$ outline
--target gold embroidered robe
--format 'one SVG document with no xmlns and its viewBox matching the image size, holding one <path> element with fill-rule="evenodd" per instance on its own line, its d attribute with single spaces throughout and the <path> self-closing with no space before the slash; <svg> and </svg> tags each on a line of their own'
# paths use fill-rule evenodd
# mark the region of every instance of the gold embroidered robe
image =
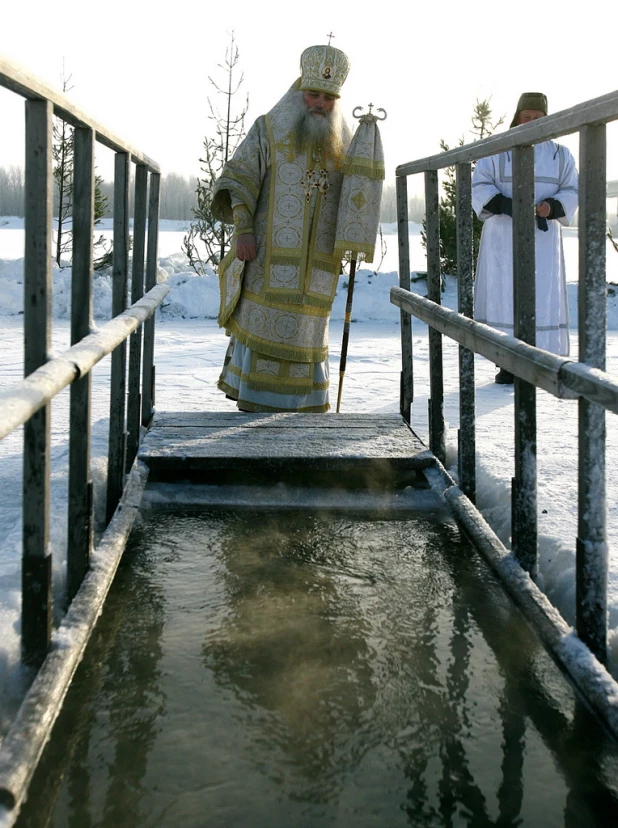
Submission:
<svg viewBox="0 0 618 828">
<path fill-rule="evenodd" d="M 331 162 L 326 178 L 311 151 L 300 154 L 296 152 L 291 134 L 293 111 L 290 100 L 293 89 L 267 115 L 259 117 L 231 160 L 227 163 L 215 187 L 213 210 L 218 218 L 229 223 L 233 221 L 231 204 L 243 203 L 252 215 L 256 244 L 256 260 L 242 263 L 235 259 L 235 243 L 219 266 L 221 297 L 219 323 L 242 344 L 265 356 L 294 363 L 315 363 L 324 361 L 328 355 L 328 322 L 341 265 L 341 256 L 333 252 L 342 175 Z M 307 175 L 307 170 L 313 170 L 313 180 Z M 328 187 L 323 193 L 325 179 Z"/>
</svg>

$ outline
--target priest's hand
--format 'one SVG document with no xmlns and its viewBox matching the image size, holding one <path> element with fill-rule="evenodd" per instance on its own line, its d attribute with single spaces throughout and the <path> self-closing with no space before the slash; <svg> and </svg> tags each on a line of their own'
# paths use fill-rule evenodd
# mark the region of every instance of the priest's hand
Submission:
<svg viewBox="0 0 618 828">
<path fill-rule="evenodd" d="M 242 261 L 253 261 L 256 257 L 256 243 L 254 234 L 250 233 L 245 233 L 237 236 L 236 247 L 236 257 Z"/>
<path fill-rule="evenodd" d="M 541 203 L 537 205 L 536 210 L 536 215 L 540 217 L 545 219 L 549 217 L 551 212 L 551 208 L 550 204 L 546 201 L 542 201 Z"/>
</svg>

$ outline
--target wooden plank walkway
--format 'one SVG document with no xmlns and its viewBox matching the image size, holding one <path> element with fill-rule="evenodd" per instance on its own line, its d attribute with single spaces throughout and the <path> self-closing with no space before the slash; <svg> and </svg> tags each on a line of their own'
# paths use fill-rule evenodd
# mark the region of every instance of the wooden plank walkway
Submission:
<svg viewBox="0 0 618 828">
<path fill-rule="evenodd" d="M 139 451 L 139 457 L 151 468 L 151 480 L 163 480 L 183 476 L 202 480 L 216 476 L 217 482 L 249 482 L 250 477 L 297 481 L 308 476 L 312 484 L 350 488 L 419 485 L 419 473 L 432 463 L 432 455 L 399 414 L 331 414 L 211 412 L 192 412 L 172 413 L 157 413 Z"/>
</svg>

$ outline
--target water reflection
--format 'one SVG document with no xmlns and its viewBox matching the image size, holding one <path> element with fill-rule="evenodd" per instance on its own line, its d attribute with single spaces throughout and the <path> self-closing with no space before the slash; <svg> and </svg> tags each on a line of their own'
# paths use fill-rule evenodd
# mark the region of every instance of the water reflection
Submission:
<svg viewBox="0 0 618 828">
<path fill-rule="evenodd" d="M 36 773 L 18 822 L 19 826 L 55 825 L 82 828 L 98 825 L 134 827 L 144 825 L 142 805 L 149 798 L 143 782 L 150 752 L 156 738 L 157 722 L 166 714 L 166 698 L 160 686 L 161 637 L 165 619 L 165 598 L 160 585 L 152 576 L 151 569 L 156 563 L 146 547 L 134 555 L 129 552 L 121 563 L 103 617 L 98 624 L 54 730 L 53 738 Z"/>
<path fill-rule="evenodd" d="M 285 826 L 604 825 L 617 823 L 618 752 L 591 719 L 488 572 L 454 529 L 420 521 L 367 522 L 305 514 L 220 514 L 152 515 L 136 536 L 110 596 L 109 603 L 31 792 L 35 806 L 25 810 L 21 825 L 208 826 Z"/>
<path fill-rule="evenodd" d="M 225 562 L 224 586 L 228 611 L 223 621 L 207 633 L 203 647 L 204 663 L 221 687 L 232 688 L 247 709 L 247 726 L 256 728 L 254 739 L 260 742 L 265 723 L 269 741 L 295 763 L 301 790 L 296 793 L 314 802 L 326 801 L 338 792 L 340 776 L 358 761 L 358 753 L 367 747 L 349 737 L 361 731 L 364 712 L 372 707 L 376 695 L 370 643 L 370 625 L 359 599 L 364 587 L 376 580 L 370 572 L 352 571 L 345 550 L 353 544 L 350 537 L 340 539 L 335 552 L 329 550 L 328 530 L 314 518 L 299 519 L 291 531 L 283 531 L 277 518 L 262 520 L 257 531 L 254 521 L 238 522 L 222 532 L 221 553 Z M 252 717 L 252 709 L 268 712 L 266 723 L 262 716 Z"/>
</svg>

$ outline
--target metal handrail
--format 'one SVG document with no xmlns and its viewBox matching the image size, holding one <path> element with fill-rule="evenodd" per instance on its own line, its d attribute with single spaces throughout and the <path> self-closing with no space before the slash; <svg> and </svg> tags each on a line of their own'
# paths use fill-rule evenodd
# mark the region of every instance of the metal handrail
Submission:
<svg viewBox="0 0 618 828">
<path fill-rule="evenodd" d="M 0 56 L 0 85 L 25 97 L 25 132 L 24 359 L 25 380 L 0 394 L 0 439 L 24 424 L 22 591 L 21 640 L 23 662 L 38 672 L 0 749 L 0 821 L 13 825 L 33 774 L 108 591 L 137 512 L 147 475 L 136 458 L 141 433 L 152 419 L 154 402 L 154 314 L 170 287 L 156 284 L 160 174 L 159 165 L 74 106 L 64 95 Z M 73 245 L 71 299 L 71 348 L 50 360 L 52 271 L 52 131 L 54 114 L 74 126 L 73 205 Z M 62 625 L 71 632 L 69 645 L 52 647 L 52 573 L 50 544 L 50 402 L 67 385 L 70 391 L 67 580 L 68 611 Z M 112 290 L 112 320 L 92 333 L 93 244 L 95 179 L 95 140 L 115 151 Z M 93 546 L 93 488 L 90 469 L 91 415 L 91 368 L 111 352 L 110 415 L 107 474 L 107 527 L 95 550 Z M 127 308 L 129 275 L 129 193 L 131 161 L 136 165 L 131 280 L 131 307 Z"/>
<path fill-rule="evenodd" d="M 534 580 L 538 571 L 536 432 L 536 388 L 542 388 L 558 397 L 579 398 L 578 525 L 576 543 L 576 633 L 600 664 L 607 663 L 607 584 L 608 562 L 605 479 L 605 411 L 618 412 L 618 380 L 605 372 L 605 326 L 607 297 L 605 255 L 607 178 L 606 169 L 606 123 L 618 120 L 618 91 L 470 144 L 396 167 L 399 246 L 399 287 L 391 290 L 391 301 L 401 309 L 402 372 L 400 410 L 409 423 L 414 384 L 411 321 L 413 315 L 429 324 L 430 391 L 429 408 L 429 444 L 439 463 L 445 460 L 444 388 L 441 338 L 443 334 L 459 342 L 460 406 L 458 453 L 459 487 L 472 508 L 476 497 L 476 417 L 474 353 L 479 353 L 515 375 L 515 474 L 512 481 L 512 555 Z M 554 355 L 535 347 L 535 287 L 534 144 L 577 131 L 579 135 L 579 361 Z M 473 321 L 473 277 L 472 162 L 506 151 L 513 154 L 513 233 L 514 337 Z M 458 313 L 441 307 L 440 238 L 438 170 L 456 166 Z M 427 262 L 427 298 L 411 293 L 408 230 L 407 175 L 424 173 L 425 182 Z M 470 533 L 488 528 L 479 515 Z M 553 652 L 569 671 L 561 654 Z M 613 730 L 618 738 L 618 717 Z"/>
<path fill-rule="evenodd" d="M 49 651 L 52 624 L 51 553 L 48 543 L 50 516 L 50 401 L 63 387 L 70 385 L 67 578 L 69 603 L 77 593 L 89 566 L 93 533 L 92 483 L 90 469 L 91 391 L 90 367 L 111 351 L 110 412 L 106 507 L 108 524 L 122 497 L 127 474 L 136 456 L 142 427 L 152 419 L 154 394 L 154 312 L 168 288 L 156 287 L 160 169 L 154 161 L 79 109 L 63 94 L 0 55 L 0 85 L 25 98 L 24 366 L 25 380 L 0 396 L 0 438 L 23 423 L 24 431 L 22 605 L 22 659 L 39 668 Z M 74 127 L 71 316 L 71 349 L 50 361 L 51 331 L 53 188 L 52 150 L 54 114 Z M 96 334 L 91 334 L 96 141 L 115 151 L 112 289 L 112 321 Z M 129 198 L 131 162 L 136 164 L 132 264 L 129 274 Z M 132 308 L 127 310 L 129 277 Z"/>
<path fill-rule="evenodd" d="M 52 103 L 55 114 L 74 127 L 83 127 L 91 129 L 96 133 L 97 140 L 109 148 L 116 152 L 128 153 L 134 162 L 144 165 L 152 172 L 160 173 L 160 168 L 158 164 L 133 146 L 118 137 L 104 126 L 74 105 L 64 94 L 30 73 L 24 68 L 0 54 L 0 85 L 29 100 L 46 100 Z"/>
<path fill-rule="evenodd" d="M 392 304 L 411 314 L 468 349 L 504 367 L 510 372 L 560 399 L 574 399 L 583 397 L 618 415 L 618 380 L 608 373 L 568 358 L 559 356 L 530 345 L 485 324 L 476 322 L 457 312 L 436 303 L 419 294 L 392 286 L 390 294 Z"/>
<path fill-rule="evenodd" d="M 470 163 L 487 156 L 549 140 L 574 132 L 585 126 L 605 124 L 618 118 L 618 89 L 616 91 L 564 110 L 478 141 L 418 160 L 400 165 L 396 169 L 396 176 L 406 176 L 432 170 L 438 170 L 461 163 Z"/>
<path fill-rule="evenodd" d="M 58 356 L 50 360 L 19 383 L 0 393 L 0 440 L 22 425 L 67 386 L 86 375 L 98 362 L 113 351 L 123 342 L 144 322 L 152 316 L 170 290 L 169 285 L 159 284 L 128 309 Z"/>
</svg>

